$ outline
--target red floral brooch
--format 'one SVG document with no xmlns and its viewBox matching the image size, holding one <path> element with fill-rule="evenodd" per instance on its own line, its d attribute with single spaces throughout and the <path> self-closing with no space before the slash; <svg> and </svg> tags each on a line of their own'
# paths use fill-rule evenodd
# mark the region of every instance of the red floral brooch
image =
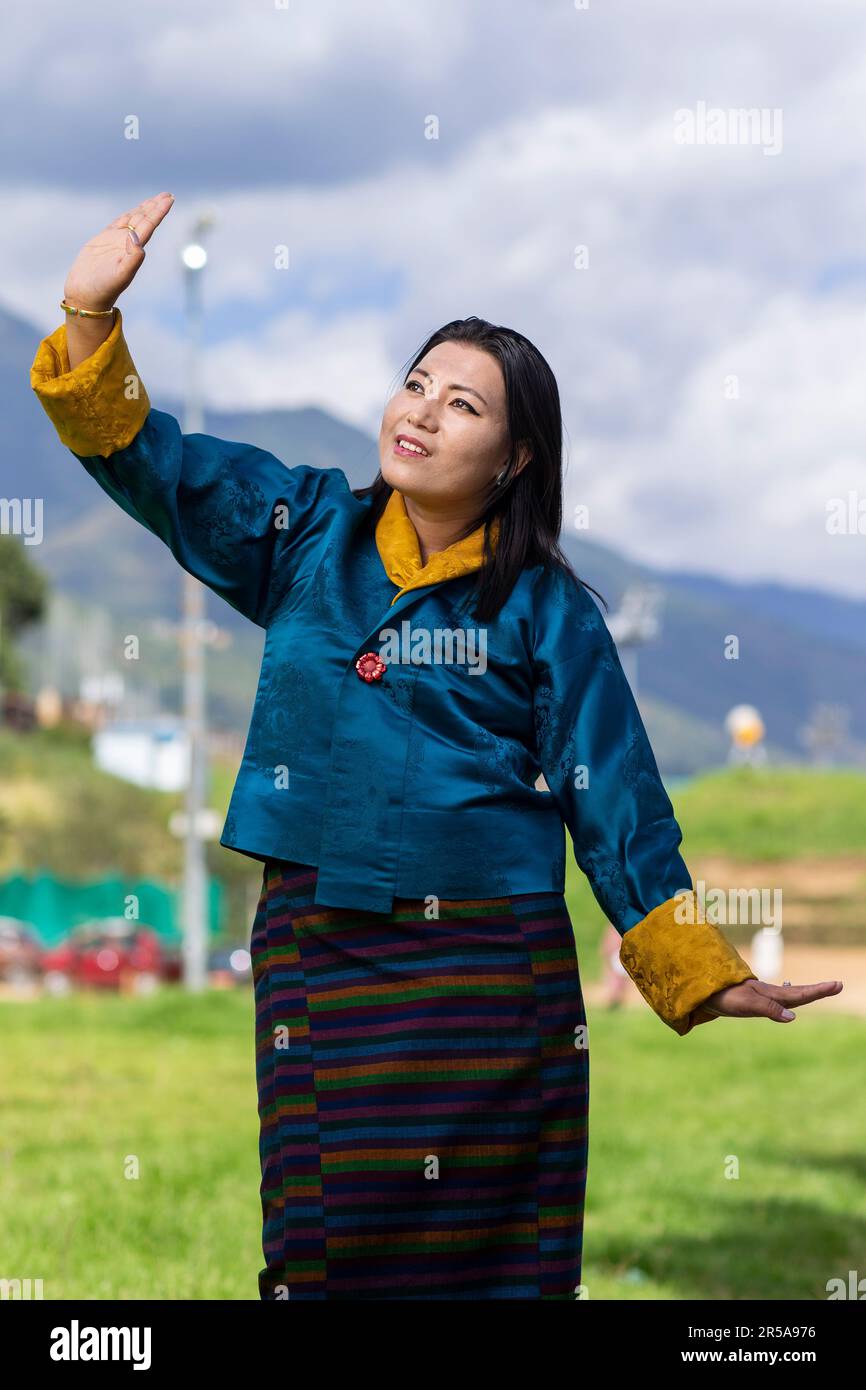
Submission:
<svg viewBox="0 0 866 1390">
<path fill-rule="evenodd" d="M 357 659 L 355 666 L 358 675 L 364 680 L 368 682 L 375 680 L 380 680 L 387 667 L 376 652 L 367 652 Z"/>
</svg>

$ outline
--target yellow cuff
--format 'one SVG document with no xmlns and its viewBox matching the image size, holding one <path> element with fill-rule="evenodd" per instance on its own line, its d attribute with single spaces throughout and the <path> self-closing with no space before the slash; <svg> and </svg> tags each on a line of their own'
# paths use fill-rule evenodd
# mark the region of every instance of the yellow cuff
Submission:
<svg viewBox="0 0 866 1390">
<path fill-rule="evenodd" d="M 642 995 L 663 1021 L 680 1035 L 685 1035 L 697 1024 L 711 1021 L 716 1015 L 701 1007 L 703 1001 L 719 990 L 757 976 L 714 923 L 699 920 L 695 896 L 693 891 L 691 905 L 684 910 L 687 894 L 677 894 L 655 908 L 642 920 L 623 934 L 619 955 L 622 964 Z M 688 910 L 691 920 L 677 920 L 676 914 L 682 919 Z"/>
<path fill-rule="evenodd" d="M 30 372 L 30 384 L 56 429 L 61 442 L 77 455 L 106 457 L 129 445 L 141 429 L 151 408 L 146 390 L 137 373 L 122 332 L 121 312 L 117 308 L 111 333 L 90 356 L 70 371 L 65 322 L 39 344 Z"/>
</svg>

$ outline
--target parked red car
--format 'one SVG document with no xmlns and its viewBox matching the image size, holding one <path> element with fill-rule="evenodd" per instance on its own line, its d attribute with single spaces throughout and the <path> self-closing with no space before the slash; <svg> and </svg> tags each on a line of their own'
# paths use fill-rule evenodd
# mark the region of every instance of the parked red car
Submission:
<svg viewBox="0 0 866 1390">
<path fill-rule="evenodd" d="M 178 980 L 181 975 L 180 951 L 166 946 L 153 930 L 123 918 L 112 918 L 88 922 L 74 929 L 62 945 L 43 954 L 44 986 L 49 992 L 63 993 L 74 987 L 85 987 L 119 989 L 128 988 L 138 992 L 146 992 L 156 986 L 160 980 Z"/>
</svg>

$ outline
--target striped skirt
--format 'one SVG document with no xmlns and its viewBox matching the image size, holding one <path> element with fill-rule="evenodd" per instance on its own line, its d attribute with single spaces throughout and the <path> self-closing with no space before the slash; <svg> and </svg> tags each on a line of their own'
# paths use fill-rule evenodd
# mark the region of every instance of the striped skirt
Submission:
<svg viewBox="0 0 866 1390">
<path fill-rule="evenodd" d="M 251 936 L 260 1140 L 263 1267 L 258 1280 L 261 1299 L 574 1299 L 580 1282 L 588 1136 L 589 1067 L 586 1022 L 572 926 L 563 896 L 550 892 L 475 901 L 439 901 L 437 918 L 423 900 L 396 899 L 391 914 L 313 906 L 315 868 L 269 860 Z"/>
</svg>

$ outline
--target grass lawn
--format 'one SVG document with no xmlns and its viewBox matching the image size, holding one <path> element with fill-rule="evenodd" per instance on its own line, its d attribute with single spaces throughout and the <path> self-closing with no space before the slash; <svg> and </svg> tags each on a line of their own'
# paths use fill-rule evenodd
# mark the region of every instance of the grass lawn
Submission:
<svg viewBox="0 0 866 1390">
<path fill-rule="evenodd" d="M 590 1010 L 591 1062 L 590 1152 L 584 1275 L 591 1299 L 824 1299 L 826 1281 L 853 1268 L 866 1275 L 866 1116 L 859 1098 L 860 1063 L 866 1043 L 866 1021 L 804 1012 L 793 1025 L 719 1019 L 680 1039 L 647 1009 L 625 1014 Z M 3 1052 L 0 1224 L 1 1277 L 43 1278 L 45 1298 L 255 1299 L 261 1259 L 252 992 L 217 993 L 197 999 L 166 991 L 151 999 L 77 997 L 0 1006 Z M 740 1167 L 738 1180 L 724 1177 L 733 1155 Z M 124 1176 L 132 1154 L 139 1164 L 139 1178 Z"/>
</svg>

